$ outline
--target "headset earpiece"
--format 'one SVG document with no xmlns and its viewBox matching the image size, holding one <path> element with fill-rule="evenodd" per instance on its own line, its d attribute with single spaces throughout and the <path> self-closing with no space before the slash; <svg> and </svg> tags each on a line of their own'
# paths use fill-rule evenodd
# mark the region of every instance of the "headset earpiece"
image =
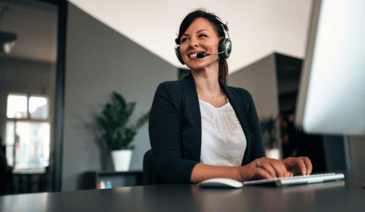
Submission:
<svg viewBox="0 0 365 212">
<path fill-rule="evenodd" d="M 180 51 L 180 45 L 177 45 L 175 48 L 175 52 L 178 59 L 183 65 L 185 64 L 181 56 Z"/>
<path fill-rule="evenodd" d="M 222 20 L 218 17 L 215 18 L 220 22 L 220 23 L 222 27 L 224 32 L 228 35 L 228 38 L 222 38 L 219 43 L 218 48 L 218 52 L 224 52 L 218 55 L 220 55 L 220 58 L 225 59 L 229 58 L 229 57 L 231 53 L 232 47 L 232 43 L 230 39 L 228 25 L 228 23 L 224 24 Z"/>
<path fill-rule="evenodd" d="M 219 43 L 218 48 L 218 52 L 222 52 L 224 53 L 218 55 L 220 55 L 220 58 L 225 59 L 229 58 L 232 48 L 232 44 L 229 38 L 222 38 Z"/>
</svg>

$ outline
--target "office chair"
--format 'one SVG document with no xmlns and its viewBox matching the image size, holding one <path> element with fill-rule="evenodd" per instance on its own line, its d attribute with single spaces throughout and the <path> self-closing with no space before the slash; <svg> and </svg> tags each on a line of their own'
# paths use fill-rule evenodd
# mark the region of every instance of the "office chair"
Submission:
<svg viewBox="0 0 365 212">
<path fill-rule="evenodd" d="M 144 154 L 143 161 L 143 184 L 146 185 L 165 184 L 160 177 L 157 172 L 157 170 L 154 162 L 152 150 L 150 149 Z"/>
<path fill-rule="evenodd" d="M 0 185 L 0 195 L 5 195 L 7 191 L 13 180 L 12 168 L 9 165 L 8 167 L 7 160 L 5 154 L 5 146 L 2 146 L 1 143 L 1 137 L 0 140 L 0 180 L 1 178 Z"/>
</svg>

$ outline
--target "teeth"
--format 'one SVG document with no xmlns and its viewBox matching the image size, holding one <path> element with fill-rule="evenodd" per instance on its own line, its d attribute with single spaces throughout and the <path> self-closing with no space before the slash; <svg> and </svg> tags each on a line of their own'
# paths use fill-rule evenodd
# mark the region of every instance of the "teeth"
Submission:
<svg viewBox="0 0 365 212">
<path fill-rule="evenodd" d="M 197 53 L 193 54 L 192 55 L 191 53 L 190 58 L 198 56 L 197 55 Z"/>
</svg>

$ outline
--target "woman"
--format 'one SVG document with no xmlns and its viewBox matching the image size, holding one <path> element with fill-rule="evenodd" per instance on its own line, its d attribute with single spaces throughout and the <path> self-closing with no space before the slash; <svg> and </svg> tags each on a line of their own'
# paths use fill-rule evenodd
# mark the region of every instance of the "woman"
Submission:
<svg viewBox="0 0 365 212">
<path fill-rule="evenodd" d="M 226 86 L 224 83 L 228 74 L 228 66 L 225 59 L 229 56 L 230 50 L 229 39 L 220 44 L 221 39 L 225 39 L 225 26 L 216 15 L 201 10 L 197 10 L 187 15 L 181 24 L 178 37 L 175 42 L 180 46 L 176 49 L 179 60 L 187 65 L 191 70 L 190 74 L 180 81 L 173 81 L 161 83 L 158 87 L 154 98 L 150 114 L 149 127 L 150 140 L 155 164 L 159 175 L 165 183 L 197 183 L 212 178 L 231 178 L 242 182 L 255 179 L 266 179 L 280 177 L 288 177 L 298 172 L 306 175 L 311 173 L 312 167 L 310 160 L 306 157 L 290 158 L 280 160 L 265 158 L 257 114 L 251 95 L 245 89 Z"/>
</svg>

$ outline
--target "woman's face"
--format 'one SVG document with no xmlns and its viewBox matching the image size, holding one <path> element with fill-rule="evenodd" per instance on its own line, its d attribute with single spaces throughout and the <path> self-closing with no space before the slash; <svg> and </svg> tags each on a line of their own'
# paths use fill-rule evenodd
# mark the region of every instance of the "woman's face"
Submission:
<svg viewBox="0 0 365 212">
<path fill-rule="evenodd" d="M 218 67 L 218 55 L 207 56 L 203 58 L 197 58 L 196 53 L 205 53 L 210 54 L 218 52 L 218 46 L 220 39 L 217 34 L 213 26 L 209 21 L 205 19 L 200 17 L 200 18 L 195 19 L 189 27 L 182 36 L 180 40 L 180 53 L 183 60 L 188 67 L 195 70 L 216 66 Z"/>
</svg>

